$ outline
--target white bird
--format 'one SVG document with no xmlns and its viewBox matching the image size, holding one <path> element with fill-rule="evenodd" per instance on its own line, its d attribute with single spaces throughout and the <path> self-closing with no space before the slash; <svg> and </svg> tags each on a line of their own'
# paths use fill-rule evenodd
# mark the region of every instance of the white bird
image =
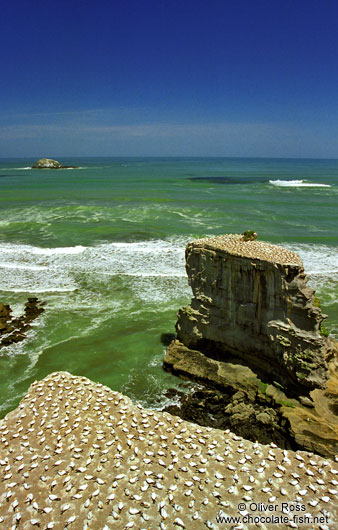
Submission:
<svg viewBox="0 0 338 530">
<path fill-rule="evenodd" d="M 66 526 L 67 526 L 73 523 L 76 519 L 76 515 L 75 514 L 71 516 L 66 522 Z"/>
</svg>

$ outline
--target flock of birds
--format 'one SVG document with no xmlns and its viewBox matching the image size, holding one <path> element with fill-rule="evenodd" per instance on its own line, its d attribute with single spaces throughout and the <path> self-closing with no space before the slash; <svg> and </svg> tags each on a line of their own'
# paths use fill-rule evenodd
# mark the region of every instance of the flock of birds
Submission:
<svg viewBox="0 0 338 530">
<path fill-rule="evenodd" d="M 231 432 L 198 426 L 166 413 L 148 410 L 121 394 L 83 377 L 77 377 L 65 372 L 55 372 L 41 381 L 33 383 L 17 409 L 8 414 L 0 423 L 0 530 L 51 530 L 108 530 L 113 529 L 158 530 L 185 529 L 189 530 L 262 528 L 280 530 L 290 528 L 333 530 L 338 529 L 338 459 L 325 459 L 315 454 L 282 450 L 272 443 L 265 446 L 242 439 Z M 271 516 L 288 518 L 280 522 L 265 522 Z M 221 517 L 239 517 L 227 523 Z M 305 527 L 300 517 L 307 517 Z"/>
<path fill-rule="evenodd" d="M 256 260 L 261 260 L 277 264 L 297 266 L 303 268 L 302 260 L 298 254 L 281 246 L 271 244 L 261 241 L 256 240 L 257 235 L 254 231 L 249 231 L 256 236 L 251 239 L 245 239 L 244 234 L 227 234 L 219 236 L 197 239 L 188 244 L 188 248 L 201 247 L 217 251 L 223 251 L 231 255 L 243 258 L 250 258 Z"/>
</svg>

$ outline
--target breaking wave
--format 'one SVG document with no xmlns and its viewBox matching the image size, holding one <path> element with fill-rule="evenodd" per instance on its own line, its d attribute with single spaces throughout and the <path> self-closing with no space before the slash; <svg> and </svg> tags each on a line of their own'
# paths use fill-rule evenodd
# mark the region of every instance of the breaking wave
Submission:
<svg viewBox="0 0 338 530">
<path fill-rule="evenodd" d="M 280 180 L 276 179 L 278 180 L 269 180 L 269 183 L 275 186 L 280 187 L 323 187 L 328 188 L 326 187 L 331 187 L 331 185 L 322 183 L 316 183 L 310 182 L 306 180 Z"/>
</svg>

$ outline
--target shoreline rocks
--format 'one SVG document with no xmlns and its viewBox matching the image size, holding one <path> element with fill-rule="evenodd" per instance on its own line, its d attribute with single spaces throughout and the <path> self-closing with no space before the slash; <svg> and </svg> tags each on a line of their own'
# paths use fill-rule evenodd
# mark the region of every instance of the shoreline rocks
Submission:
<svg viewBox="0 0 338 530">
<path fill-rule="evenodd" d="M 282 447 L 312 451 L 326 457 L 332 457 L 338 453 L 338 386 L 337 365 L 330 362 L 329 369 L 330 375 L 325 389 L 316 389 L 310 392 L 309 397 L 300 396 L 296 398 L 287 394 L 278 386 L 265 383 L 257 377 L 254 371 L 243 364 L 239 364 L 235 358 L 228 362 L 217 361 L 209 358 L 199 351 L 192 351 L 177 340 L 171 344 L 165 355 L 164 368 L 182 379 L 196 382 L 198 386 L 196 392 L 182 393 L 172 390 L 172 396 L 176 395 L 177 406 L 163 409 L 174 413 L 186 420 L 220 428 L 230 428 L 245 438 L 253 441 L 257 440 L 261 442 L 272 441 Z M 206 393 L 208 398 L 201 409 L 200 404 L 199 392 Z M 269 415 L 257 418 L 257 414 L 265 413 Z M 236 399 L 236 409 L 232 402 Z"/>
<path fill-rule="evenodd" d="M 75 169 L 78 167 L 76 166 L 66 166 L 62 165 L 59 161 L 47 158 L 43 158 L 39 160 L 32 166 L 32 169 Z"/>
<path fill-rule="evenodd" d="M 12 310 L 9 305 L 0 304 L 0 349 L 5 346 L 22 341 L 26 338 L 26 332 L 31 328 L 31 322 L 37 318 L 44 310 L 45 303 L 40 301 L 35 297 L 30 297 L 25 305 L 24 314 L 19 317 L 12 318 Z"/>
</svg>

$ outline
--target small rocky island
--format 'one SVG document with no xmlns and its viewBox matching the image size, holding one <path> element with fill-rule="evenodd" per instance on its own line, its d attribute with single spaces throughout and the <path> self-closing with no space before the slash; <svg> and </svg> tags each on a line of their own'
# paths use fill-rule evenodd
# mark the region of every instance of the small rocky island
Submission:
<svg viewBox="0 0 338 530">
<path fill-rule="evenodd" d="M 77 166 L 68 166 L 62 165 L 59 161 L 47 158 L 40 158 L 32 167 L 32 169 L 77 169 Z"/>
<path fill-rule="evenodd" d="M 281 247 L 234 234 L 212 238 L 196 240 L 186 247 L 186 266 L 188 277 L 194 296 L 190 305 L 179 310 L 176 327 L 177 339 L 172 342 L 165 355 L 164 367 L 181 377 L 205 384 L 217 394 L 222 411 L 213 403 L 210 417 L 219 416 L 218 428 L 230 427 L 244 436 L 263 437 L 263 443 L 268 432 L 282 446 L 312 450 L 324 455 L 335 455 L 338 450 L 338 398 L 337 345 L 328 337 L 322 324 L 324 318 L 313 290 L 308 285 L 302 262 L 297 254 Z M 208 403 L 200 389 L 187 404 L 186 396 L 181 410 L 170 410 L 196 422 L 200 402 Z M 208 413 L 204 405 L 202 416 Z"/>
</svg>

